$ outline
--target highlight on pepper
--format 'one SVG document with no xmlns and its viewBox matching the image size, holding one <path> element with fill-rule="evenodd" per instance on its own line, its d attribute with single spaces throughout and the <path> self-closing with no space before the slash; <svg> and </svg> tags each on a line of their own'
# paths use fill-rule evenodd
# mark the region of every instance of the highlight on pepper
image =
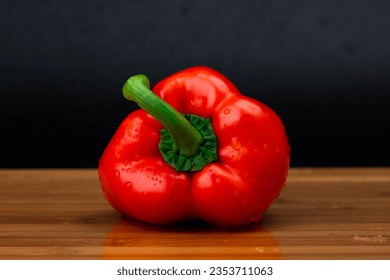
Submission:
<svg viewBox="0 0 390 280">
<path fill-rule="evenodd" d="M 168 224 L 193 219 L 200 219 L 217 226 L 228 227 L 241 226 L 260 221 L 263 215 L 282 190 L 286 181 L 290 159 L 290 148 L 284 126 L 278 115 L 266 105 L 241 93 L 224 75 L 208 67 L 196 66 L 178 72 L 160 81 L 150 91 L 148 78 L 144 75 L 137 75 L 128 79 L 123 87 L 123 94 L 126 99 L 137 103 L 140 108 L 127 116 L 120 125 L 105 149 L 99 161 L 98 172 L 104 195 L 109 204 L 124 216 L 152 224 Z"/>
</svg>

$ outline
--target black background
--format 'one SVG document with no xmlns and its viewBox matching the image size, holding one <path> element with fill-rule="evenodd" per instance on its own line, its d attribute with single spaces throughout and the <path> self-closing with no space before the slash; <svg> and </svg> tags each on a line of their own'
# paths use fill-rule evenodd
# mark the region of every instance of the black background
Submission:
<svg viewBox="0 0 390 280">
<path fill-rule="evenodd" d="M 245 94 L 256 98 L 273 108 L 281 117 L 285 124 L 292 149 L 292 166 L 386 166 L 390 165 L 389 148 L 390 62 L 390 1 L 338 0 L 317 1 L 279 0 L 259 1 L 197 0 L 153 1 L 97 0 L 72 1 L 2 0 L 0 12 L 0 109 L 1 114 L 0 167 L 10 168 L 45 167 L 96 167 L 98 159 L 118 125 L 136 107 L 122 97 L 121 87 L 129 76 L 140 73 L 148 74 L 152 84 L 176 71 L 195 65 L 207 65 L 223 73 Z"/>
</svg>

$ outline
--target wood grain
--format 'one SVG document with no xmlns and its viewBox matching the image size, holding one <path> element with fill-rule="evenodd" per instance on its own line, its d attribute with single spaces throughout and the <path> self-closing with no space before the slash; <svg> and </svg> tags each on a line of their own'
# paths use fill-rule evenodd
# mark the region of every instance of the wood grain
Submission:
<svg viewBox="0 0 390 280">
<path fill-rule="evenodd" d="M 287 186 L 278 199 L 267 212 L 262 222 L 242 229 L 226 230 L 213 227 L 198 221 L 194 221 L 172 226 L 154 226 L 123 219 L 105 202 L 101 192 L 96 170 L 0 170 L 0 259 L 390 259 L 390 168 L 296 168 L 290 170 Z"/>
</svg>

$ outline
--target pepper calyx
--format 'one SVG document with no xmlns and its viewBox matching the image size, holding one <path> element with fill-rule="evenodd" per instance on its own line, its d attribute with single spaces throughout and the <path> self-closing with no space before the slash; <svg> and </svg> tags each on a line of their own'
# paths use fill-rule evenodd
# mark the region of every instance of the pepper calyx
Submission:
<svg viewBox="0 0 390 280">
<path fill-rule="evenodd" d="M 198 171 L 211 162 L 217 160 L 217 138 L 212 127 L 210 119 L 191 114 L 184 114 L 184 116 L 195 129 L 199 132 L 202 137 L 202 140 L 199 145 L 198 150 L 196 153 L 190 156 L 183 154 L 180 149 L 176 145 L 174 139 L 169 131 L 163 127 L 160 132 L 160 141 L 159 146 L 160 152 L 166 162 L 175 168 L 176 171 Z"/>
</svg>

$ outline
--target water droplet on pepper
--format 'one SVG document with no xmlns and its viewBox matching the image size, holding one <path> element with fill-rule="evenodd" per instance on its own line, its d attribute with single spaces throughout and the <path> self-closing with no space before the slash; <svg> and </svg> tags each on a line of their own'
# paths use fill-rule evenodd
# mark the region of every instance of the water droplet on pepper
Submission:
<svg viewBox="0 0 390 280">
<path fill-rule="evenodd" d="M 233 149 L 238 150 L 240 150 L 242 146 L 241 142 L 239 141 L 238 141 L 237 137 L 233 137 L 231 141 L 231 146 L 232 144 Z"/>
</svg>

